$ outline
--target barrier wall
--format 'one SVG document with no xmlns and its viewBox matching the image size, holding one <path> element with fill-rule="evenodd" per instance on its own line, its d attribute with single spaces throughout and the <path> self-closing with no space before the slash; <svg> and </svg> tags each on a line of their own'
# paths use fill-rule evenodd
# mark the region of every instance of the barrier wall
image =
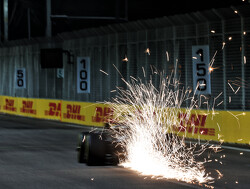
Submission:
<svg viewBox="0 0 250 189">
<path fill-rule="evenodd" d="M 10 114 L 45 119 L 49 119 L 89 126 L 104 126 L 104 123 L 110 118 L 111 108 L 104 104 L 69 101 L 46 99 L 18 98 L 18 97 L 0 96 L 0 112 Z M 175 126 L 176 130 L 187 137 L 205 140 L 209 140 L 232 143 L 249 144 L 250 146 L 250 125 L 249 127 L 250 119 L 250 112 L 230 111 L 216 111 L 192 110 L 190 114 L 184 114 L 185 110 L 178 112 L 179 121 L 179 125 Z"/>
<path fill-rule="evenodd" d="M 250 144 L 250 124 L 249 126 L 250 120 L 250 112 L 234 111 L 211 111 L 197 110 L 193 110 L 190 115 L 186 117 L 184 113 L 179 113 L 180 124 L 178 128 L 180 132 L 190 138 L 199 138 L 203 140 L 210 140 L 224 142 L 233 143 Z"/>
<path fill-rule="evenodd" d="M 0 112 L 4 113 L 30 117 L 45 119 L 57 120 L 59 121 L 79 124 L 83 125 L 96 126 L 104 126 L 105 121 L 108 119 L 108 115 L 110 114 L 111 110 L 107 105 L 95 103 L 78 102 L 48 99 L 44 99 L 24 98 L 4 96 L 0 96 Z"/>
</svg>

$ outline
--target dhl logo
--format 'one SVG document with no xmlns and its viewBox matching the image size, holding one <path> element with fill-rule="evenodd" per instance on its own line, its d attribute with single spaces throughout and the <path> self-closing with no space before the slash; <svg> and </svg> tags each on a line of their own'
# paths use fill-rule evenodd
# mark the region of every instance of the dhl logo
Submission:
<svg viewBox="0 0 250 189">
<path fill-rule="evenodd" d="M 65 119 L 73 119 L 83 121 L 85 121 L 85 116 L 80 114 L 81 106 L 79 105 L 75 105 L 67 104 L 67 113 L 64 113 L 63 116 Z"/>
<path fill-rule="evenodd" d="M 15 101 L 12 99 L 5 99 L 5 105 L 3 107 L 4 110 L 15 112 L 17 111 L 17 108 L 15 107 L 14 106 Z"/>
<path fill-rule="evenodd" d="M 199 126 L 204 127 L 206 122 L 207 116 L 206 114 L 192 114 L 190 115 L 186 113 L 182 113 L 180 111 L 178 117 L 180 121 L 180 125 L 183 126 Z"/>
<path fill-rule="evenodd" d="M 108 122 L 112 121 L 113 114 L 113 110 L 111 108 L 107 107 L 96 107 L 95 116 L 92 116 L 92 122 L 96 122 L 98 123 L 105 122 L 103 123 Z"/>
<path fill-rule="evenodd" d="M 49 104 L 49 110 L 45 110 L 45 115 L 48 116 L 61 116 L 61 103 L 57 103 L 51 102 Z"/>
<path fill-rule="evenodd" d="M 23 106 L 20 108 L 20 111 L 23 113 L 32 114 L 36 114 L 36 110 L 31 108 L 33 108 L 33 101 L 27 101 L 23 100 L 22 103 Z"/>
<path fill-rule="evenodd" d="M 179 112 L 178 119 L 179 117 L 180 122 L 179 126 L 176 126 L 176 131 L 181 132 L 185 132 L 189 133 L 196 134 L 206 135 L 215 136 L 215 129 L 213 128 L 205 128 L 206 121 L 207 119 L 207 115 L 205 114 L 191 114 L 183 113 Z"/>
</svg>

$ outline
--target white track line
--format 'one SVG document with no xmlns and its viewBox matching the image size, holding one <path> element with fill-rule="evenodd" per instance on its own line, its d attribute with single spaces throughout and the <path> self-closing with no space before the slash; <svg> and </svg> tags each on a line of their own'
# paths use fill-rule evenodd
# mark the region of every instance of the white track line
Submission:
<svg viewBox="0 0 250 189">
<path fill-rule="evenodd" d="M 228 146 L 217 144 L 211 144 L 209 143 L 207 144 L 211 146 L 212 145 L 218 146 L 222 148 L 233 150 L 242 151 L 246 152 L 250 152 L 250 149 L 248 148 L 242 148 L 238 147 Z M 208 143 L 202 142 L 197 142 L 198 145 L 199 144 L 206 144 Z M 189 142 L 193 143 L 197 143 L 192 141 L 187 141 L 184 143 L 191 143 Z"/>
<path fill-rule="evenodd" d="M 244 148 L 234 147 L 221 145 L 222 148 L 234 150 L 248 152 L 250 152 L 250 149 Z"/>
</svg>

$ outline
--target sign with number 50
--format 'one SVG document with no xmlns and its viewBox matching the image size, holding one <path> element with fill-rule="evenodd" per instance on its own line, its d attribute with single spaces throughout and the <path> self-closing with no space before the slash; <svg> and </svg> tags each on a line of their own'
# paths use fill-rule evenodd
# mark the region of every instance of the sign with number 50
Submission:
<svg viewBox="0 0 250 189">
<path fill-rule="evenodd" d="M 77 57 L 77 93 L 90 93 L 90 58 L 88 57 Z"/>
<path fill-rule="evenodd" d="M 206 95 L 207 94 L 211 94 L 211 85 L 209 67 L 209 62 L 210 58 L 209 57 L 209 46 L 207 45 L 204 45 L 200 46 L 192 46 L 192 50 L 193 68 L 193 89 L 195 92 L 195 94 L 202 94 Z"/>
<path fill-rule="evenodd" d="M 24 88 L 26 88 L 26 75 L 25 68 L 16 68 L 15 71 L 15 88 L 19 89 Z"/>
</svg>

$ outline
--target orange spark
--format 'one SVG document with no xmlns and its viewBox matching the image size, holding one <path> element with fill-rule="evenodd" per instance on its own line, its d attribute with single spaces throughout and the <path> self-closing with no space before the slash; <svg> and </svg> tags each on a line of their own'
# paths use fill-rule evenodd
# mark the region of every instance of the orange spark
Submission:
<svg viewBox="0 0 250 189">
<path fill-rule="evenodd" d="M 222 44 L 222 50 L 223 50 L 226 44 L 224 41 Z"/>
<path fill-rule="evenodd" d="M 146 54 L 150 55 L 150 51 L 148 47 L 145 51 L 145 53 L 148 53 Z"/>
<path fill-rule="evenodd" d="M 209 69 L 210 74 L 214 69 L 214 68 L 210 66 Z"/>
<path fill-rule="evenodd" d="M 125 55 L 125 58 L 121 61 L 128 62 L 128 59 Z"/>
</svg>

